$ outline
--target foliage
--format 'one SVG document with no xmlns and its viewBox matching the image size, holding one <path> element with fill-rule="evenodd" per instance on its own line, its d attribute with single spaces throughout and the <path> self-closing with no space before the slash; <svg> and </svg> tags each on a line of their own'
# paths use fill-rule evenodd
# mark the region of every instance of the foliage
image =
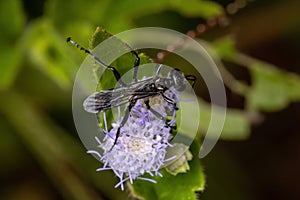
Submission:
<svg viewBox="0 0 300 200">
<path fill-rule="evenodd" d="M 71 117 L 71 90 L 76 71 L 85 55 L 67 45 L 64 40 L 70 35 L 77 41 L 87 47 L 93 31 L 99 25 L 114 33 L 136 27 L 140 18 L 146 18 L 162 12 L 166 19 L 152 18 L 159 23 L 171 23 L 175 20 L 168 20 L 168 13 L 176 13 L 176 17 L 185 20 L 196 17 L 206 19 L 220 15 L 224 12 L 219 4 L 211 1 L 192 0 L 187 5 L 186 1 L 157 0 L 153 1 L 121 0 L 116 1 L 108 0 L 68 1 L 46 0 L 41 15 L 35 18 L 29 18 L 29 10 L 25 11 L 20 0 L 0 1 L 0 91 L 1 95 L 0 104 L 0 133 L 13 144 L 0 152 L 1 159 L 7 156 L 7 152 L 14 152 L 16 148 L 34 158 L 60 195 L 67 199 L 100 199 L 108 197 L 112 199 L 126 199 L 128 195 L 112 188 L 116 181 L 111 173 L 98 173 L 94 172 L 99 163 L 83 153 L 84 149 L 74 134 Z M 249 138 L 252 123 L 256 121 L 256 116 L 263 112 L 273 112 L 286 108 L 291 102 L 300 102 L 300 76 L 290 73 L 270 64 L 246 55 L 236 49 L 234 39 L 230 37 L 219 37 L 213 41 L 206 41 L 207 49 L 215 59 L 227 87 L 233 93 L 244 98 L 245 102 L 242 108 L 227 108 L 227 115 L 221 139 L 226 140 L 240 140 Z M 205 183 L 203 169 L 197 157 L 197 152 L 202 136 L 198 137 L 192 147 L 193 160 L 189 162 L 190 170 L 186 173 L 180 173 L 176 177 L 163 170 L 164 178 L 158 178 L 156 185 L 139 181 L 129 188 L 132 195 L 147 199 L 159 198 L 164 199 L 196 199 L 194 192 L 203 190 Z M 244 68 L 250 72 L 251 84 L 246 84 L 241 80 L 236 79 L 227 69 L 223 61 L 229 62 Z M 201 116 L 200 120 L 201 124 L 199 132 L 204 135 L 210 122 L 210 103 L 199 97 Z M 127 54 L 122 58 L 114 62 L 116 66 L 131 66 L 134 58 L 131 54 Z M 110 35 L 108 34 L 98 40 L 95 35 L 90 43 L 90 48 Z M 11 170 L 11 166 L 5 162 L 2 169 L 4 173 Z M 22 159 L 14 166 L 14 170 L 23 165 Z M 149 61 L 147 56 L 141 53 L 144 64 Z M 22 144 L 15 144 L 10 140 L 20 140 Z M 34 167 L 25 162 L 24 168 Z M 49 192 L 49 199 L 57 197 Z M 174 197 L 173 189 L 178 192 L 178 196 Z M 120 72 L 124 73 L 129 68 L 123 68 Z M 12 133 L 17 136 L 11 138 Z"/>
</svg>

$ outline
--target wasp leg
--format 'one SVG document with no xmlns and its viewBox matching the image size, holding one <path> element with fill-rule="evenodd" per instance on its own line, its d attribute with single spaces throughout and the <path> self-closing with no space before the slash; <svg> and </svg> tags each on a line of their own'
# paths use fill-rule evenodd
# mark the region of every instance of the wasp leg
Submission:
<svg viewBox="0 0 300 200">
<path fill-rule="evenodd" d="M 135 57 L 135 62 L 133 68 L 134 68 L 133 77 L 133 82 L 137 82 L 137 76 L 138 68 L 140 64 L 140 58 L 137 52 L 127 43 L 123 41 L 122 41 L 118 38 L 114 36 L 111 36 L 115 38 L 125 45 Z"/>
<path fill-rule="evenodd" d="M 92 57 L 96 63 L 97 63 L 104 66 L 106 68 L 112 71 L 115 78 L 120 85 L 124 87 L 128 85 L 122 81 L 121 76 L 119 72 L 113 67 L 108 65 L 100 59 L 93 54 L 92 52 L 85 48 L 81 46 L 70 38 L 69 36 L 67 39 L 67 42 L 69 42 L 75 46 L 76 47 L 83 51 Z"/>
<path fill-rule="evenodd" d="M 129 117 L 129 115 L 131 111 L 131 110 L 134 106 L 136 104 L 136 100 L 130 100 L 129 106 L 127 108 L 125 112 L 125 114 L 117 130 L 116 136 L 114 142 L 114 143 L 110 150 L 111 151 L 116 144 L 118 139 L 120 135 L 120 129 L 124 126 L 127 121 Z"/>
<path fill-rule="evenodd" d="M 174 110 L 178 110 L 177 104 L 178 103 L 174 102 L 174 100 L 166 96 L 162 93 L 161 94 L 162 96 L 165 101 L 173 105 Z"/>
<path fill-rule="evenodd" d="M 171 129 L 175 129 L 177 128 L 175 124 L 175 126 L 171 126 L 168 122 L 170 122 L 170 120 L 166 119 L 167 118 L 163 116 L 158 112 L 152 108 L 151 107 L 149 103 L 149 99 L 147 99 L 146 101 L 145 99 L 145 104 L 147 108 L 153 115 L 162 120 L 165 121 L 165 125 L 168 127 L 173 128 Z"/>
<path fill-rule="evenodd" d="M 133 50 L 131 50 L 131 53 L 136 57 L 135 62 L 133 68 L 134 68 L 133 77 L 133 81 L 136 82 L 137 82 L 137 76 L 138 68 L 140 64 L 140 58 L 137 52 Z"/>
<path fill-rule="evenodd" d="M 157 70 L 155 76 L 156 77 L 158 78 L 159 76 L 159 74 L 163 65 L 161 64 L 159 64 L 157 68 Z"/>
</svg>

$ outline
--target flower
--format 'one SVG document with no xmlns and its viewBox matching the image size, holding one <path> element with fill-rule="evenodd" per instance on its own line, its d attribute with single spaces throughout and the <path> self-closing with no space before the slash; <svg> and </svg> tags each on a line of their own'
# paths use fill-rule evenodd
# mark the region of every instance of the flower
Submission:
<svg viewBox="0 0 300 200">
<path fill-rule="evenodd" d="M 126 123 L 120 130 L 120 135 L 115 146 L 113 146 L 118 128 L 120 123 L 120 113 L 119 111 L 118 122 L 112 124 L 112 129 L 108 131 L 107 129 L 102 131 L 106 134 L 102 142 L 96 137 L 99 147 L 104 151 L 102 156 L 98 151 L 91 150 L 87 153 L 96 154 L 104 164 L 102 168 L 97 169 L 97 171 L 112 170 L 121 181 L 114 187 L 119 187 L 124 190 L 123 182 L 129 180 L 132 185 L 134 179 L 140 179 L 156 183 L 156 180 L 140 177 L 144 174 L 147 173 L 153 176 L 155 175 L 163 177 L 159 170 L 164 164 L 167 161 L 174 158 L 165 159 L 166 152 L 167 147 L 173 147 L 169 142 L 171 135 L 171 126 L 176 123 L 175 119 L 176 115 L 176 109 L 164 100 L 161 96 L 157 96 L 150 99 L 151 108 L 158 112 L 165 117 L 171 114 L 172 118 L 168 126 L 164 120 L 158 118 L 148 109 L 146 107 L 143 99 L 138 100 L 132 109 L 129 117 Z M 174 88 L 170 88 L 165 94 L 167 97 L 172 98 L 175 102 L 179 101 L 178 93 Z M 104 114 L 104 119 L 105 127 L 107 127 L 105 113 Z"/>
</svg>

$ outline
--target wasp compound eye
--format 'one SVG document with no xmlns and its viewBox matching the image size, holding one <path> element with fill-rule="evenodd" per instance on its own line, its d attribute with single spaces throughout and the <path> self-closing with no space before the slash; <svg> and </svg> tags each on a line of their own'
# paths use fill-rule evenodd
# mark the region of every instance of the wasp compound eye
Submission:
<svg viewBox="0 0 300 200">
<path fill-rule="evenodd" d="M 179 91 L 183 91 L 186 87 L 186 83 L 184 74 L 178 69 L 175 69 L 171 71 L 170 76 L 173 82 L 173 85 L 175 89 Z"/>
</svg>

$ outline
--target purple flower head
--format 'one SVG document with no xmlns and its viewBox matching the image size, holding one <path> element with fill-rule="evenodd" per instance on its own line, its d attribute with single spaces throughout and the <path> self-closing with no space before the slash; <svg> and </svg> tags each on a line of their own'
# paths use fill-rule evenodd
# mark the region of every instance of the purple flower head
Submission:
<svg viewBox="0 0 300 200">
<path fill-rule="evenodd" d="M 112 127 L 110 131 L 104 130 L 105 136 L 102 142 L 96 137 L 99 147 L 104 151 L 102 156 L 96 151 L 88 151 L 88 153 L 96 154 L 104 164 L 102 168 L 97 169 L 97 171 L 108 170 L 113 170 L 115 174 L 119 177 L 120 181 L 115 187 L 121 187 L 122 191 L 124 187 L 123 183 L 128 180 L 133 184 L 133 180 L 138 179 L 144 180 L 156 183 L 156 181 L 151 179 L 141 177 L 145 172 L 152 176 L 157 175 L 162 176 L 159 172 L 159 170 L 167 160 L 165 158 L 167 148 L 172 146 L 169 142 L 171 135 L 171 130 L 170 126 L 167 126 L 165 121 L 155 116 L 151 111 L 147 109 L 143 100 L 142 99 L 137 101 L 135 105 L 132 109 L 129 117 L 126 123 L 120 130 L 120 135 L 115 146 L 112 148 L 115 140 L 117 129 L 118 129 L 121 117 L 119 112 L 118 120 L 116 123 L 112 123 Z M 171 105 L 164 100 L 161 96 L 157 96 L 150 99 L 151 108 L 158 112 L 163 116 L 172 116 L 172 120 L 168 123 L 171 125 L 175 124 L 176 111 L 173 105 Z M 179 100 L 179 94 L 175 89 L 171 88 L 164 94 L 178 103 Z"/>
</svg>

